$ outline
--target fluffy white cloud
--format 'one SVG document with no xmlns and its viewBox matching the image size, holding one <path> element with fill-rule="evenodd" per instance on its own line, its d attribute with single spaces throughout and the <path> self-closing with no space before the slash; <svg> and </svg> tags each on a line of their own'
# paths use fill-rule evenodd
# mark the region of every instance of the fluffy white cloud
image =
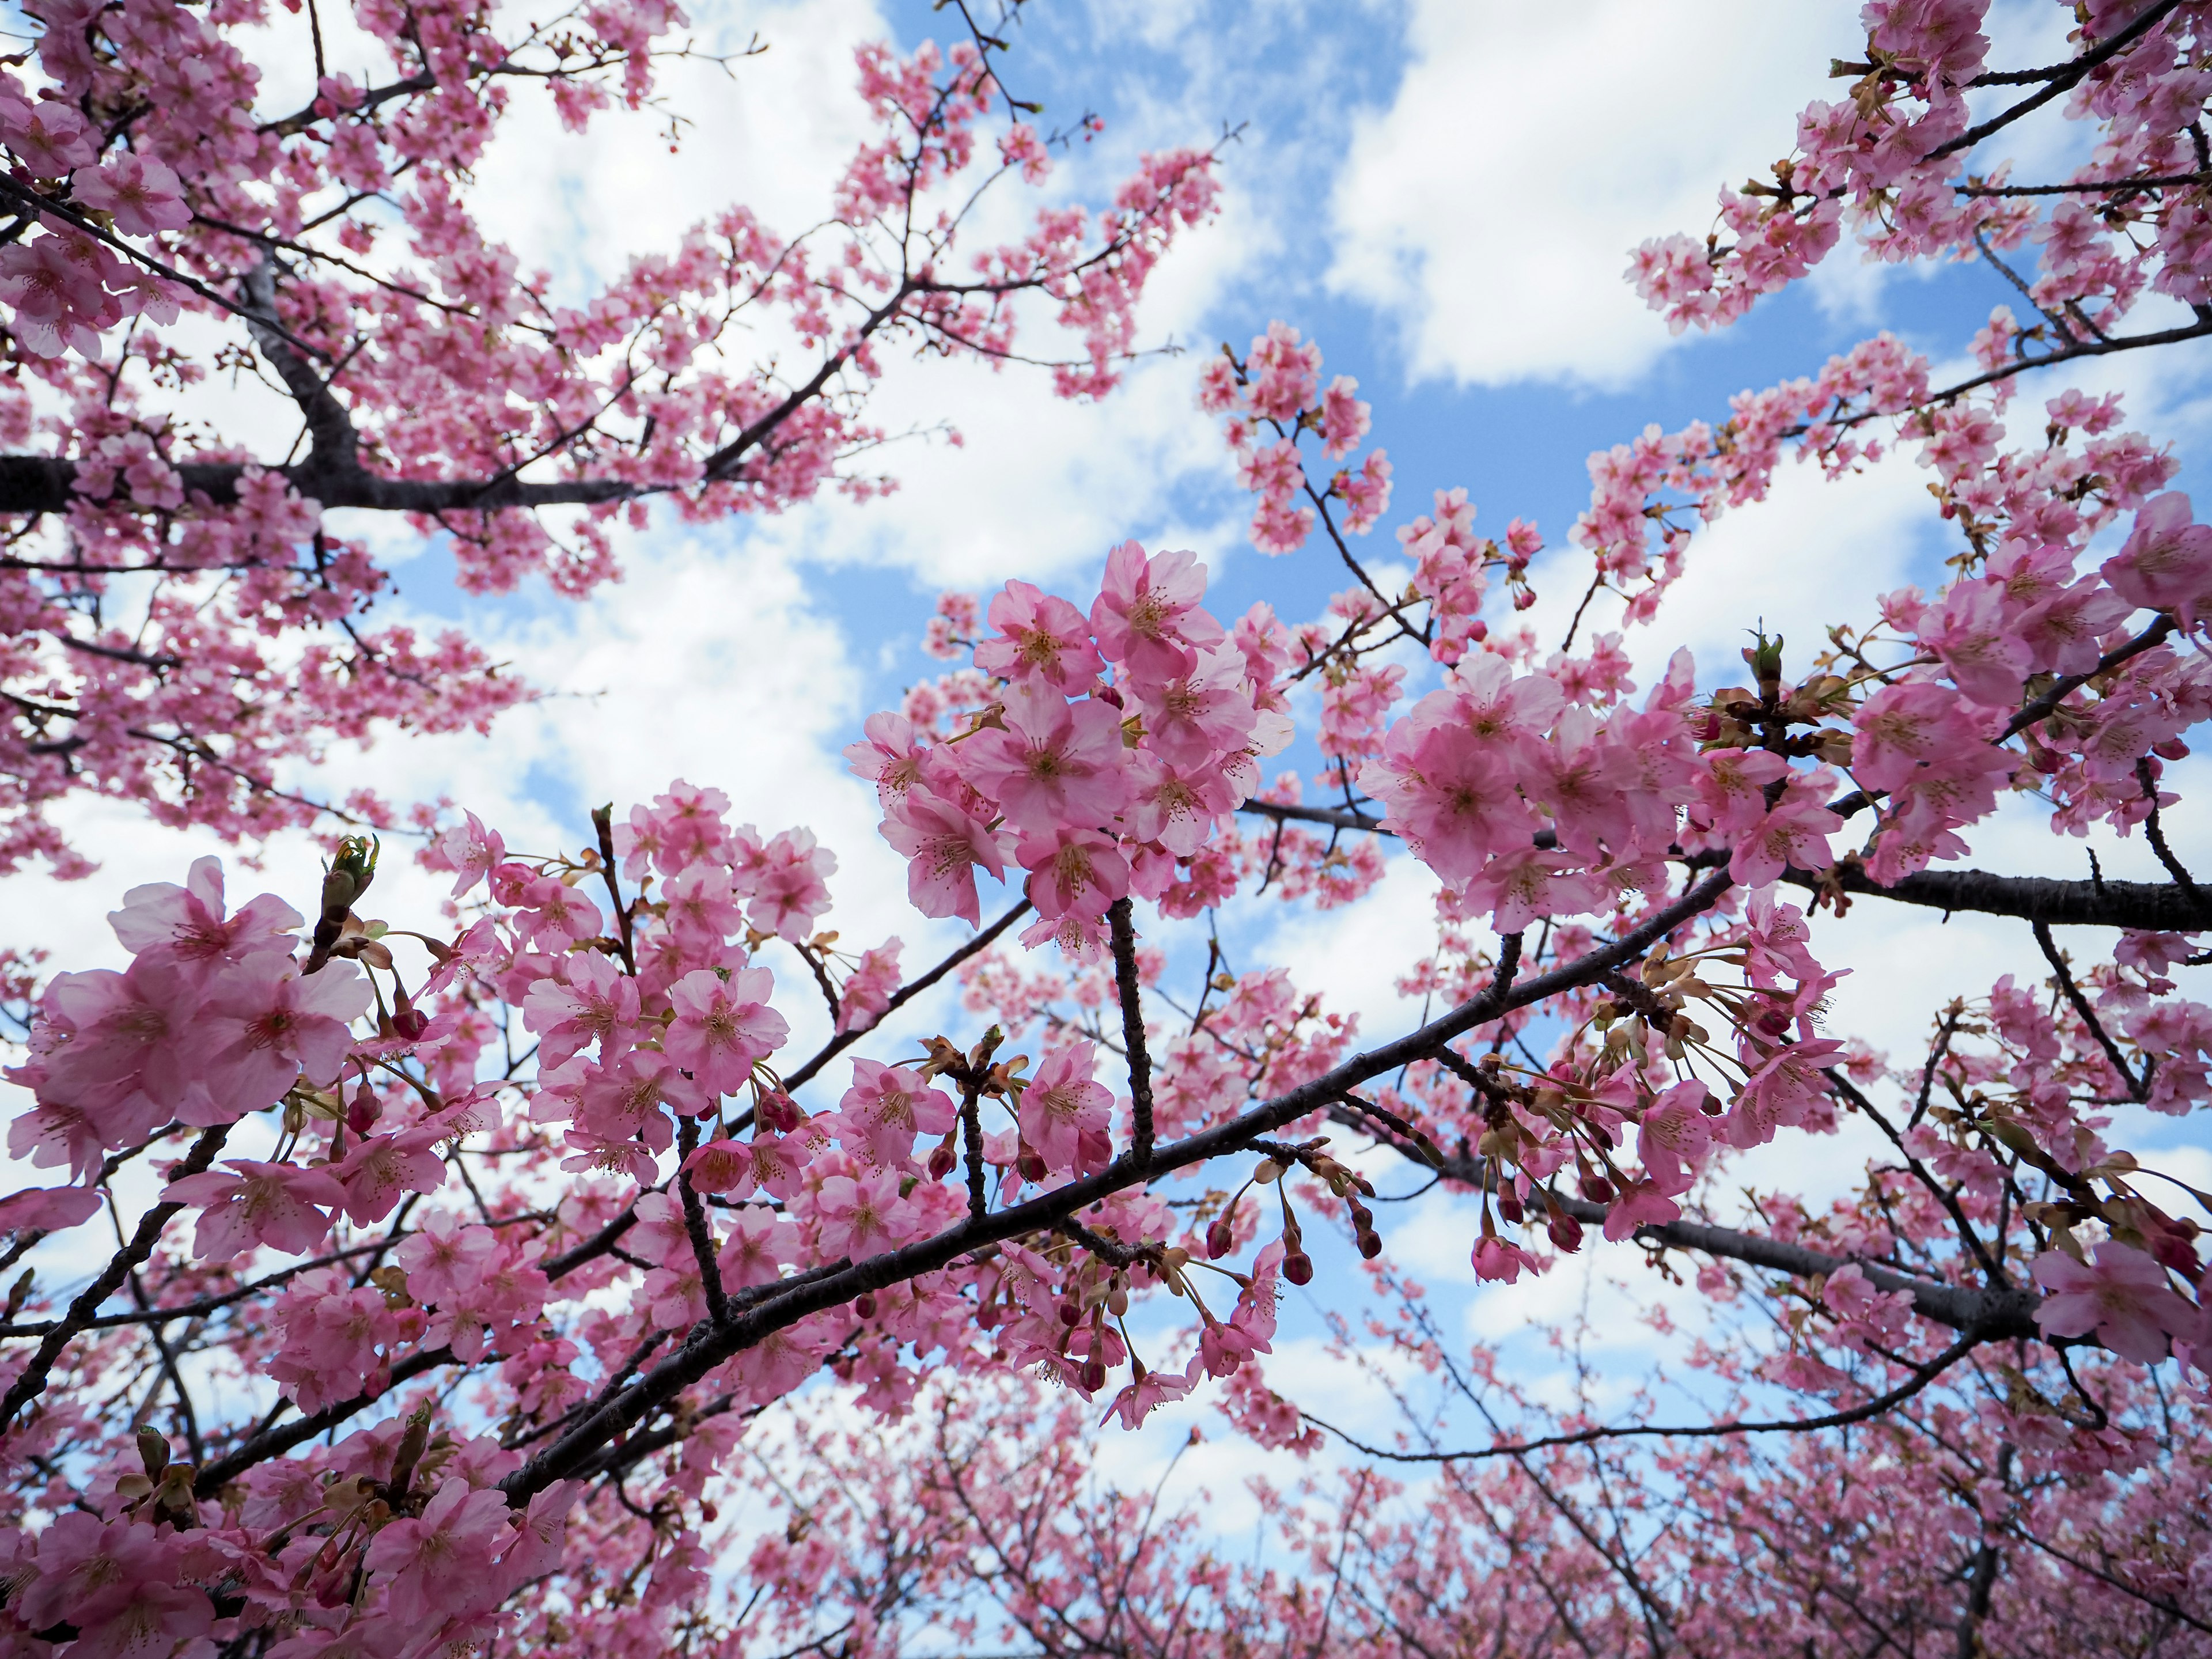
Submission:
<svg viewBox="0 0 2212 1659">
<path fill-rule="evenodd" d="M 1779 7 L 1736 0 L 1656 6 L 1621 0 L 1573 7 L 1533 7 L 1481 0 L 1416 0 L 1410 10 L 1411 59 L 1392 106 L 1358 124 L 1334 193 L 1334 284 L 1340 291 L 1400 313 L 1417 372 L 1487 385 L 1534 378 L 1619 386 L 1633 381 L 1668 346 L 1667 328 L 1619 278 L 1631 249 L 1644 238 L 1680 230 L 1701 235 L 1713 216 L 1715 186 L 1761 169 L 1790 149 L 1797 112 L 1825 77 L 1828 59 L 1858 37 L 1855 0 Z"/>
</svg>

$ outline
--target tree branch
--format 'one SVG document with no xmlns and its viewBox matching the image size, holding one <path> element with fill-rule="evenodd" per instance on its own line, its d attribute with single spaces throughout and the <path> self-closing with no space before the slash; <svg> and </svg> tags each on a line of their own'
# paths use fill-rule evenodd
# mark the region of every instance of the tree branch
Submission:
<svg viewBox="0 0 2212 1659">
<path fill-rule="evenodd" d="M 1430 1464 L 1477 1461 L 1500 1456 L 1516 1456 L 1546 1449 L 1587 1444 L 1603 1440 L 1634 1437 L 1711 1437 L 1749 1433 L 1808 1431 L 1841 1426 L 1869 1419 L 1917 1395 L 1987 1338 L 1971 1332 L 1924 1364 L 1914 1367 L 1907 1382 L 1855 1407 L 1808 1419 L 1680 1425 L 1630 1425 L 1594 1428 L 1477 1449 L 1459 1451 L 1410 1453 L 1378 1448 L 1362 1442 L 1310 1413 L 1300 1416 L 1364 1455 L 1401 1463 Z"/>
<path fill-rule="evenodd" d="M 1455 1038 L 1512 1011 L 1587 985 L 1632 961 L 1711 906 L 1732 883 L 1725 870 L 1715 872 L 1614 941 L 1549 973 L 1514 984 L 1504 970 L 1489 988 L 1436 1020 L 1349 1060 L 1241 1115 L 1157 1150 L 1151 1168 L 1140 1170 L 1126 1155 L 1097 1174 L 876 1257 L 763 1288 L 769 1294 L 720 1327 L 702 1322 L 679 1350 L 501 1483 L 514 1504 L 574 1472 L 603 1445 L 631 1428 L 724 1361 L 814 1312 L 940 1268 L 984 1246 L 1045 1230 L 1118 1192 L 1145 1185 L 1152 1176 L 1236 1153 L 1255 1138 L 1323 1110 L 1346 1091 L 1430 1054 Z"/>
<path fill-rule="evenodd" d="M 167 1221 L 186 1206 L 180 1200 L 156 1203 L 143 1215 L 131 1239 L 111 1261 L 106 1268 L 75 1298 L 64 1319 L 46 1334 L 27 1365 L 0 1401 L 0 1431 L 13 1423 L 17 1412 L 42 1391 L 54 1364 L 70 1340 L 86 1328 L 100 1307 L 151 1255 Z M 225 1142 L 228 1127 L 219 1126 L 207 1129 L 168 1176 L 172 1181 L 204 1172 Z"/>
<path fill-rule="evenodd" d="M 1114 902 L 1108 911 L 1133 1110 L 1132 1160 L 1139 1170 L 1149 1166 L 1154 1152 L 1154 1123 L 1150 1061 L 1134 949 L 1131 901 L 1126 897 Z"/>
</svg>

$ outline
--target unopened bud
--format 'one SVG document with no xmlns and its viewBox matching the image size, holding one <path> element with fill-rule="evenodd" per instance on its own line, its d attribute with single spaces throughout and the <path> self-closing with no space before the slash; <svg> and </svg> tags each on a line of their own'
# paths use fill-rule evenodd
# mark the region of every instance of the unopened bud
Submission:
<svg viewBox="0 0 2212 1659">
<path fill-rule="evenodd" d="M 365 1077 L 348 1108 L 345 1121 L 348 1127 L 357 1135 L 366 1135 L 381 1116 L 382 1103 Z"/>
<path fill-rule="evenodd" d="M 1206 1253 L 1210 1260 L 1219 1260 L 1230 1255 L 1234 1248 L 1233 1230 L 1230 1218 L 1224 1216 L 1217 1219 L 1209 1225 L 1206 1237 Z"/>
<path fill-rule="evenodd" d="M 1582 1176 L 1580 1183 L 1584 1198 L 1594 1203 L 1608 1203 L 1613 1196 L 1614 1190 L 1610 1182 L 1601 1176 L 1589 1174 Z"/>
<path fill-rule="evenodd" d="M 1509 1224 L 1518 1224 L 1524 1219 L 1525 1211 L 1516 1194 L 1508 1188 L 1498 1195 L 1498 1208 L 1500 1217 Z"/>
<path fill-rule="evenodd" d="M 1094 1356 L 1083 1363 L 1079 1375 L 1081 1384 L 1085 1390 L 1095 1393 L 1104 1387 L 1107 1380 L 1107 1368 L 1102 1358 Z"/>
<path fill-rule="evenodd" d="M 1314 1276 L 1313 1264 L 1310 1257 L 1301 1251 L 1293 1251 L 1285 1256 L 1282 1265 L 1282 1276 L 1292 1285 L 1303 1286 L 1310 1283 Z"/>
<path fill-rule="evenodd" d="M 872 1292 L 864 1291 L 853 1302 L 855 1316 L 863 1320 L 870 1320 L 875 1317 L 878 1311 L 876 1299 Z"/>
<path fill-rule="evenodd" d="M 933 1150 L 927 1162 L 928 1178 L 933 1182 L 942 1181 L 953 1169 L 956 1160 L 951 1138 L 949 1134 L 945 1141 Z"/>
<path fill-rule="evenodd" d="M 1064 1326 L 1072 1328 L 1080 1322 L 1081 1310 L 1078 1304 L 1071 1301 L 1062 1301 L 1058 1307 L 1058 1316 Z"/>
<path fill-rule="evenodd" d="M 1382 1242 L 1376 1232 L 1370 1230 L 1362 1230 L 1356 1236 L 1356 1244 L 1361 1256 L 1367 1260 L 1373 1260 L 1382 1252 Z"/>
<path fill-rule="evenodd" d="M 1583 1240 L 1583 1227 L 1575 1218 L 1563 1211 L 1554 1210 L 1547 1220 L 1547 1230 L 1550 1240 L 1558 1249 L 1565 1254 L 1574 1254 L 1580 1249 Z"/>
<path fill-rule="evenodd" d="M 796 1102 L 781 1089 L 766 1091 L 759 1098 L 757 1114 L 761 1125 L 779 1134 L 792 1133 L 804 1120 Z"/>
</svg>

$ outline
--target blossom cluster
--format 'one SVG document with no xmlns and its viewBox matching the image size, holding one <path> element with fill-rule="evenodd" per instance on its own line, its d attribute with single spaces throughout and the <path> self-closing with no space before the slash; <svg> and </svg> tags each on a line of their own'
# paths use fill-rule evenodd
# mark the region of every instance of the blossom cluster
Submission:
<svg viewBox="0 0 2212 1659">
<path fill-rule="evenodd" d="M 885 813 L 882 834 L 908 861 L 910 897 L 924 915 L 981 920 L 975 871 L 1003 878 L 1009 862 L 1026 872 L 1025 893 L 1037 916 L 1023 942 L 1055 939 L 1072 954 L 1091 956 L 1105 947 L 1108 908 L 1132 895 L 1160 902 L 1168 915 L 1190 915 L 1224 895 L 1206 882 L 1205 852 L 1223 819 L 1259 788 L 1258 760 L 1287 743 L 1291 726 L 1277 679 L 1288 660 L 1288 637 L 1267 605 L 1256 605 L 1229 631 L 1202 607 L 1206 569 L 1188 551 L 1150 555 L 1132 541 L 1109 554 L 1100 592 L 1089 611 L 1017 580 L 992 599 L 985 620 L 994 634 L 973 644 L 973 659 L 992 699 L 951 733 L 933 732 L 898 713 L 871 715 L 865 739 L 846 749 L 854 772 L 874 783 Z"/>
</svg>

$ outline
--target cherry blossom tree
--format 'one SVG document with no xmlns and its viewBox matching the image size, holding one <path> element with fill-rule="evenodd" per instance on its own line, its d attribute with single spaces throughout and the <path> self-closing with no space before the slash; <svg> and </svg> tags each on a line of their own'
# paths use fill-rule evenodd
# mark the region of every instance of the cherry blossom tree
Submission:
<svg viewBox="0 0 2212 1659">
<path fill-rule="evenodd" d="M 128 889 L 112 918 L 125 969 L 7 987 L 25 1049 L 16 1158 L 53 1173 L 1 1202 L 2 1631 L 24 1653 L 428 1654 L 505 1643 L 574 1652 L 890 1653 L 948 1628 L 1008 1651 L 1231 1655 L 1334 1644 L 1414 1652 L 2212 1653 L 2200 1413 L 2211 1348 L 2193 1194 L 2120 1142 L 2212 1096 L 2212 1012 L 2185 994 L 2212 911 L 2164 830 L 2201 720 L 2212 532 L 2170 485 L 2179 463 L 2112 398 L 2023 376 L 2080 358 L 2168 346 L 2211 328 L 2203 11 L 2090 4 L 2066 62 L 1994 70 L 1976 0 L 1875 0 L 1844 94 L 1704 240 L 1638 251 L 1630 274 L 1676 326 L 1723 327 L 1850 241 L 1894 261 L 1970 258 L 2026 302 L 2006 301 L 1945 383 L 1890 337 L 1591 459 L 1587 586 L 1555 650 L 1528 621 L 1540 527 L 1487 538 L 1462 490 L 1398 527 L 1401 581 L 1358 539 L 1389 515 L 1392 472 L 1322 353 L 1282 323 L 1206 366 L 1199 391 L 1254 495 L 1261 550 L 1337 558 L 1351 580 L 1321 618 L 1210 610 L 1194 556 L 1127 542 L 1088 603 L 1015 583 L 947 596 L 927 647 L 951 665 L 846 750 L 923 916 L 968 925 L 920 972 L 872 918 L 860 951 L 825 927 L 836 861 L 731 780 L 606 810 L 568 851 L 512 853 L 474 814 L 439 823 L 423 861 L 454 878 L 444 914 L 374 918 L 372 838 L 343 835 L 318 892 L 232 906 L 218 861 Z M 40 231 L 9 249 L 21 364 L 79 396 L 46 428 L 64 527 L 24 542 L 26 616 L 73 592 L 91 533 L 149 573 L 214 543 L 270 549 L 240 591 L 363 593 L 299 564 L 326 550 L 307 501 L 376 503 L 479 533 L 484 576 L 551 560 L 526 509 L 792 499 L 863 441 L 853 397 L 878 335 L 1010 350 L 1008 295 L 1036 291 L 1090 342 L 1063 386 L 1095 393 L 1125 348 L 1135 285 L 1170 233 L 1204 215 L 1205 157 L 1152 162 L 1104 223 L 1057 212 L 973 283 L 941 276 L 953 227 L 907 206 L 969 161 L 997 83 L 995 36 L 911 62 L 863 57 L 886 126 L 830 239 L 860 249 L 841 265 L 701 242 L 696 270 L 641 278 L 600 335 L 478 263 L 439 171 L 548 52 L 580 117 L 617 69 L 637 96 L 656 33 L 609 21 L 501 46 L 387 20 L 427 66 L 379 91 L 328 82 L 291 131 L 234 131 L 244 160 L 188 188 L 131 6 L 48 23 L 37 99 L 5 134 Z M 1635 685 L 1626 630 L 1664 627 L 1698 528 L 1771 489 L 1785 458 L 1837 478 L 1901 447 L 1927 468 L 1952 544 L 1934 591 L 1869 594 L 1816 651 L 1757 632 L 1739 682 L 1683 653 Z M 1663 1327 L 1696 1309 L 1684 1376 L 1541 1395 L 1469 1351 L 1394 1257 L 1376 1214 L 1419 1181 L 1462 1194 L 1483 1281 L 1561 1271 L 1566 1257 L 1644 1262 Z M 301 401 L 310 459 L 252 472 L 105 413 L 103 386 L 191 379 L 122 309 L 195 304 L 234 319 Z M 1384 880 L 1430 879 L 1437 927 L 1403 969 L 1431 1017 L 1377 1041 L 1282 969 L 1237 963 L 1211 920 L 1231 904 L 1358 902 Z M 1189 1401 L 1265 1449 L 1330 1455 L 1277 1497 L 1272 1563 L 1231 1565 L 1188 1516 L 1085 1473 L 1079 1431 Z M 1831 1030 L 1821 912 L 1893 904 L 2009 919 L 2023 948 L 1930 1011 L 1925 1048 L 1893 1056 Z M 2169 880 L 2065 882 L 1965 865 L 1968 836 L 2021 816 L 2143 836 Z M 1403 1406 L 1396 1420 L 1340 1422 L 1276 1364 L 1284 1286 L 1335 1292 L 1334 1341 Z M 808 392 L 720 380 L 713 319 L 741 292 L 790 305 L 827 366 Z M 307 251 L 320 191 L 401 191 L 424 273 L 380 277 Z M 423 423 L 402 341 L 472 313 L 469 434 Z M 1883 1147 L 1843 1198 L 1756 1184 L 1761 1150 L 1850 1127 Z M 2075 175 L 2020 184 L 1984 156 L 2015 125 L 2070 122 Z M 132 785 L 161 811 L 245 831 L 311 811 L 267 797 L 241 763 L 225 810 Z M 894 1042 L 895 1018 L 957 985 L 951 1029 Z M 1267 770 L 1307 711 L 1317 773 Z M 1004 169 L 1034 170 L 1036 136 L 1013 122 Z M 47 1283 L 56 1250 L 76 1245 L 90 1276 Z M 793 1042 L 802 1001 L 818 1000 L 829 1035 Z M 228 714 L 223 742 L 294 741 Z"/>
</svg>

